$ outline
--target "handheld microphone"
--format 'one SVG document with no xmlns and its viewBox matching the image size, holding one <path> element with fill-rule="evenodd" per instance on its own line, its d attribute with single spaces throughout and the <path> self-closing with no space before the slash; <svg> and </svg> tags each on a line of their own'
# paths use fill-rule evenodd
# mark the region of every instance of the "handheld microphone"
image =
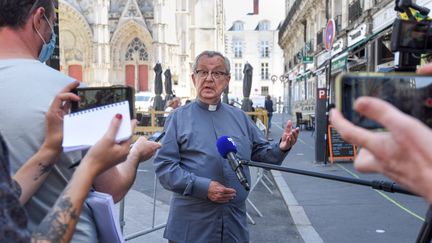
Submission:
<svg viewBox="0 0 432 243">
<path fill-rule="evenodd" d="M 235 172 L 238 179 L 245 189 L 246 191 L 250 191 L 250 187 L 246 178 L 242 170 L 242 168 L 241 164 L 239 160 L 236 156 L 235 154 L 237 153 L 237 148 L 234 142 L 231 137 L 225 136 L 221 136 L 217 141 L 217 147 L 218 151 L 223 158 L 227 159 L 233 171 Z"/>
</svg>

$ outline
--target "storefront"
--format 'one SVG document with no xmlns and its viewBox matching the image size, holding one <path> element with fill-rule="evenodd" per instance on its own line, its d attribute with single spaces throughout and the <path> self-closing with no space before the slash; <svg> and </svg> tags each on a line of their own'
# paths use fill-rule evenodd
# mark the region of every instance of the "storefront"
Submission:
<svg viewBox="0 0 432 243">
<path fill-rule="evenodd" d="M 392 26 L 394 21 L 397 17 L 397 13 L 394 9 L 394 2 L 391 2 L 373 15 L 372 26 L 372 34 L 373 38 L 370 42 L 370 44 L 374 54 L 370 61 L 374 63 L 374 71 L 378 72 L 391 70 L 394 66 L 394 55 L 392 52 L 390 47 L 391 43 Z"/>
</svg>

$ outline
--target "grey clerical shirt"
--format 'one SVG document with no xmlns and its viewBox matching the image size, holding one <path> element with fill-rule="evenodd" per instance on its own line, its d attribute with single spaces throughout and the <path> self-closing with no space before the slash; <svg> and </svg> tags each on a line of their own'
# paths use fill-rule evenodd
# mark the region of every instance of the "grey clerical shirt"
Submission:
<svg viewBox="0 0 432 243">
<path fill-rule="evenodd" d="M 167 119 L 165 123 L 166 134 L 162 141 L 162 146 L 159 150 L 154 161 L 155 170 L 160 182 L 164 188 L 173 192 L 168 220 L 164 235 L 167 239 L 178 242 L 237 242 L 249 242 L 249 234 L 246 219 L 246 207 L 245 203 L 248 193 L 242 186 L 227 161 L 220 156 L 215 143 L 220 136 L 229 136 L 234 140 L 238 150 L 237 155 L 240 159 L 257 161 L 267 163 L 280 164 L 288 153 L 279 150 L 279 143 L 269 144 L 264 135 L 255 125 L 251 119 L 241 110 L 223 103 L 212 106 L 196 101 L 175 110 Z M 229 188 L 234 188 L 236 192 L 236 197 L 228 203 L 216 203 L 209 200 L 207 196 L 210 181 L 216 181 Z M 244 172 L 249 182 L 251 178 L 249 170 L 246 166 Z"/>
</svg>

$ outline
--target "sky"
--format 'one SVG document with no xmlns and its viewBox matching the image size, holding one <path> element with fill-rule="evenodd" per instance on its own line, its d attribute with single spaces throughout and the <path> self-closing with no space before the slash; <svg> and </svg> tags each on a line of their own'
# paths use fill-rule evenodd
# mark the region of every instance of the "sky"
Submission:
<svg viewBox="0 0 432 243">
<path fill-rule="evenodd" d="M 232 22 L 239 19 L 243 19 L 251 17 L 246 14 L 253 12 L 253 4 L 254 0 L 224 0 L 225 15 L 226 21 L 226 27 L 230 26 Z M 285 0 L 259 0 L 259 17 L 268 19 L 272 21 L 280 22 L 284 20 L 285 16 Z"/>
</svg>

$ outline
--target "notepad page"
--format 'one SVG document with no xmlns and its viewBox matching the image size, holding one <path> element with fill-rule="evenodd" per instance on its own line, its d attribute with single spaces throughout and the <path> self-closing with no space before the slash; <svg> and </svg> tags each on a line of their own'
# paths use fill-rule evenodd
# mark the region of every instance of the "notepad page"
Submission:
<svg viewBox="0 0 432 243">
<path fill-rule="evenodd" d="M 116 137 L 116 143 L 130 138 L 132 134 L 131 129 L 129 106 L 129 101 L 124 101 L 122 102 L 116 103 L 66 115 L 64 118 L 64 127 L 63 148 L 65 152 L 83 149 L 91 147 L 93 145 L 106 133 L 113 118 L 117 113 L 122 114 L 122 118 L 121 125 Z"/>
</svg>

